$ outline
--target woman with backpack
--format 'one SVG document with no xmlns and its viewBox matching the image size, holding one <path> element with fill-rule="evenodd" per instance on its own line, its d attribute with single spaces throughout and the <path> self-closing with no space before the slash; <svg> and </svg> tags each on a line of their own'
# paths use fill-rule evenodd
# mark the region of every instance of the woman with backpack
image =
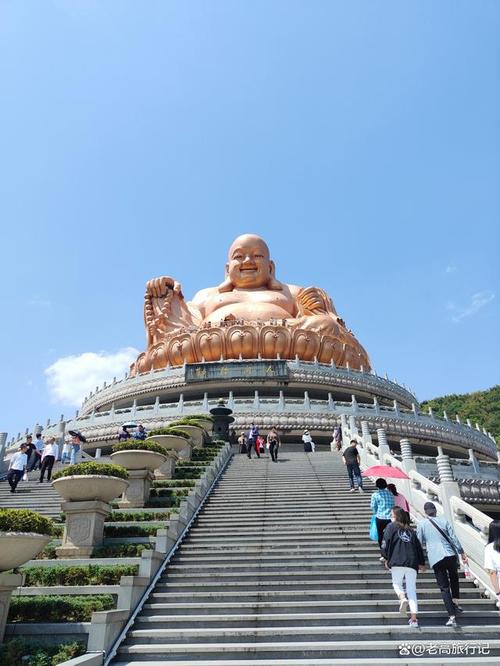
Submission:
<svg viewBox="0 0 500 666">
<path fill-rule="evenodd" d="M 418 627 L 417 613 L 418 609 L 416 586 L 417 573 L 424 570 L 425 560 L 423 550 L 415 531 L 410 525 L 409 514 L 400 507 L 393 507 L 391 514 L 391 523 L 385 528 L 381 548 L 382 555 L 385 559 L 387 568 L 391 570 L 392 581 L 393 587 L 400 600 L 399 611 L 406 614 L 408 603 L 410 608 L 410 618 L 409 623 L 410 627 Z M 404 583 L 406 588 L 406 595 L 403 587 Z"/>
</svg>

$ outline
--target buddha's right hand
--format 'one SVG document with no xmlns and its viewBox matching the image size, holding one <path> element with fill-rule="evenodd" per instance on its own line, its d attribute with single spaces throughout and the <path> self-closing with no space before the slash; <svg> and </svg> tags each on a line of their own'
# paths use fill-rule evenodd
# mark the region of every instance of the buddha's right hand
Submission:
<svg viewBox="0 0 500 666">
<path fill-rule="evenodd" d="M 155 278 L 147 282 L 146 287 L 146 296 L 153 298 L 164 298 L 168 293 L 171 290 L 177 293 L 180 298 L 183 298 L 182 289 L 180 283 L 170 277 L 163 276 L 161 277 Z"/>
</svg>

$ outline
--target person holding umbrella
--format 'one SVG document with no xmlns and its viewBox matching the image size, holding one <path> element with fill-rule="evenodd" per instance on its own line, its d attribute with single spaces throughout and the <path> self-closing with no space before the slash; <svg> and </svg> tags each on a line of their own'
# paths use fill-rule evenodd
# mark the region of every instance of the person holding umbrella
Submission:
<svg viewBox="0 0 500 666">
<path fill-rule="evenodd" d="M 80 431 L 70 430 L 69 433 L 72 438 L 71 442 L 70 463 L 71 465 L 77 463 L 79 454 L 81 449 L 81 444 L 87 441 Z"/>
</svg>

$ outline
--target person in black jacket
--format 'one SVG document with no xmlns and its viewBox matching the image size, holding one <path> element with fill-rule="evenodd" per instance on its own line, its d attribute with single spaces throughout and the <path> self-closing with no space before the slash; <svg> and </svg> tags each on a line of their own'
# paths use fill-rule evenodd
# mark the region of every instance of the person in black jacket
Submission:
<svg viewBox="0 0 500 666">
<path fill-rule="evenodd" d="M 416 535 L 415 530 L 410 527 L 410 521 L 408 513 L 399 507 L 393 507 L 391 514 L 391 523 L 385 528 L 381 547 L 381 551 L 387 566 L 391 571 L 393 587 L 400 600 L 400 612 L 405 614 L 409 603 L 410 611 L 409 626 L 418 627 L 417 613 L 418 609 L 416 586 L 417 573 L 424 570 L 425 559 L 422 547 Z M 403 588 L 403 582 L 406 586 L 406 596 Z"/>
</svg>

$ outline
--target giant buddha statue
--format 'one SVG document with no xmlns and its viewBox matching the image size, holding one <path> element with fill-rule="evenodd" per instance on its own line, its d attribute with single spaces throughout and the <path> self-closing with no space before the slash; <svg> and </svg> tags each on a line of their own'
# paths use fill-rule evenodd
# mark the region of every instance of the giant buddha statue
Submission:
<svg viewBox="0 0 500 666">
<path fill-rule="evenodd" d="M 246 234 L 238 237 L 231 245 L 225 270 L 225 279 L 220 285 L 203 289 L 189 302 L 185 301 L 180 283 L 170 277 L 160 277 L 149 281 L 146 286 L 144 313 L 147 341 L 147 348 L 131 367 L 132 375 L 171 365 L 225 359 L 298 359 L 347 366 L 357 369 L 371 367 L 367 354 L 337 313 L 329 296 L 321 289 L 314 287 L 303 288 L 283 283 L 276 278 L 275 269 L 267 244 L 258 235 Z"/>
</svg>

